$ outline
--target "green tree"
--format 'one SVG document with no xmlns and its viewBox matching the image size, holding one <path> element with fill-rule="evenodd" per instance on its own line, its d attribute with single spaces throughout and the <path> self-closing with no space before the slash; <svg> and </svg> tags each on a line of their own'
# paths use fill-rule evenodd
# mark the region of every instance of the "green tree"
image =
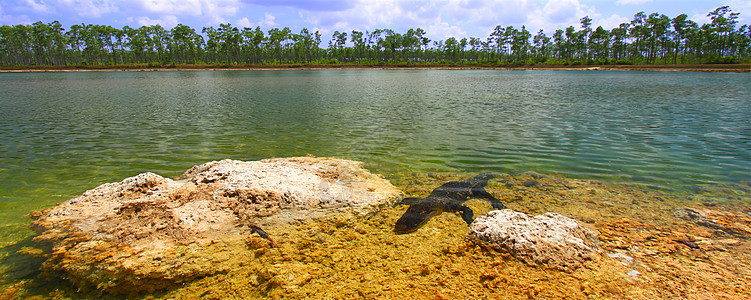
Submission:
<svg viewBox="0 0 751 300">
<path fill-rule="evenodd" d="M 205 51 L 206 55 L 206 60 L 211 62 L 215 62 L 218 60 L 219 46 L 220 38 L 220 34 L 215 28 L 211 27 L 204 27 L 201 32 L 206 35 Z"/>
<path fill-rule="evenodd" d="M 296 60 L 307 63 L 313 60 L 318 48 L 316 41 L 320 39 L 320 35 L 316 30 L 315 34 L 311 33 L 307 28 L 303 28 L 300 33 L 296 37 L 295 47 L 300 54 Z"/>
<path fill-rule="evenodd" d="M 640 12 L 635 15 L 633 20 L 631 21 L 631 25 L 629 29 L 629 34 L 633 42 L 631 45 L 631 57 L 632 61 L 639 58 L 643 57 L 646 51 L 647 47 L 647 42 L 646 41 L 650 38 L 651 32 L 646 25 L 647 16 L 644 12 Z"/>
<path fill-rule="evenodd" d="M 267 43 L 272 49 L 274 61 L 277 63 L 283 63 L 285 60 L 285 52 L 287 49 L 287 42 L 290 37 L 290 28 L 286 27 L 281 30 L 277 28 L 270 29 L 268 33 L 267 39 Z"/>
<path fill-rule="evenodd" d="M 32 24 L 30 34 L 32 40 L 31 43 L 34 64 L 45 65 L 53 65 L 51 56 L 53 44 L 51 31 L 53 29 L 48 25 L 39 21 Z"/>
<path fill-rule="evenodd" d="M 217 30 L 217 39 L 219 56 L 221 61 L 225 61 L 231 63 L 238 63 L 240 60 L 240 49 L 241 35 L 239 30 L 237 27 L 233 27 L 229 22 L 225 24 L 221 24 Z"/>
<path fill-rule="evenodd" d="M 614 28 L 610 31 L 611 41 L 611 55 L 612 59 L 618 61 L 622 60 L 626 58 L 628 54 L 628 46 L 627 42 L 629 31 L 630 23 L 621 23 L 618 28 Z"/>
<path fill-rule="evenodd" d="M 179 24 L 170 30 L 171 38 L 168 42 L 167 48 L 170 54 L 169 59 L 176 63 L 183 63 L 195 62 L 197 55 L 197 49 L 201 46 L 196 44 L 197 38 L 197 34 L 194 29 L 182 24 Z"/>
<path fill-rule="evenodd" d="M 716 55 L 723 56 L 730 55 L 734 47 L 732 44 L 734 40 L 733 36 L 735 33 L 735 26 L 737 26 L 739 13 L 733 13 L 729 6 L 722 6 L 709 13 L 707 16 L 710 17 L 712 22 L 709 25 L 708 37 L 710 38 L 710 46 L 709 51 Z"/>
<path fill-rule="evenodd" d="M 332 34 L 332 38 L 329 42 L 330 56 L 341 61 L 345 61 L 346 57 L 344 49 L 347 39 L 347 32 L 342 32 L 336 31 Z"/>
<path fill-rule="evenodd" d="M 162 26 L 157 24 L 158 25 L 154 25 L 146 27 L 145 30 L 149 35 L 149 39 L 147 39 L 147 47 L 150 51 L 150 55 L 151 59 L 150 62 L 159 63 L 165 62 L 167 55 L 166 51 L 170 38 L 169 32 L 165 30 Z"/>
<path fill-rule="evenodd" d="M 587 16 L 581 18 L 579 31 L 573 26 L 556 30 L 550 38 L 541 29 L 533 37 L 526 27 L 497 26 L 485 40 L 473 37 L 452 37 L 442 41 L 431 41 L 424 30 L 420 28 L 399 32 L 386 28 L 369 31 L 334 32 L 326 48 L 321 48 L 321 34 L 304 28 L 298 33 L 292 34 L 289 28 L 271 28 L 266 35 L 259 27 L 238 29 L 230 24 L 220 24 L 218 28 L 204 27 L 200 34 L 182 23 L 167 31 L 159 25 L 116 28 L 107 25 L 85 24 L 73 24 L 67 32 L 57 20 L 50 23 L 36 22 L 30 25 L 0 25 L 0 65 L 38 65 L 152 63 L 307 63 L 325 58 L 357 63 L 412 62 L 427 63 L 441 59 L 453 62 L 499 63 L 542 62 L 554 61 L 564 63 L 693 63 L 724 63 L 748 60 L 751 53 L 751 30 L 748 24 L 739 26 L 739 14 L 731 10 L 729 6 L 722 6 L 708 13 L 711 23 L 701 25 L 688 19 L 686 13 L 671 19 L 664 14 L 638 12 L 632 20 L 609 30 L 601 26 L 592 29 L 593 20 Z"/>
<path fill-rule="evenodd" d="M 663 52 L 667 52 L 667 49 L 672 48 L 668 46 L 670 31 L 670 25 L 671 21 L 669 17 L 656 13 L 650 14 L 646 22 L 646 30 L 650 30 L 647 36 L 647 57 L 650 63 L 654 63 L 659 56 L 664 56 Z"/>
<path fill-rule="evenodd" d="M 569 62 L 573 62 L 576 58 L 578 46 L 577 48 L 578 41 L 580 41 L 579 34 L 573 26 L 566 27 L 565 35 L 566 39 L 564 44 L 565 52 L 565 57 Z"/>
<path fill-rule="evenodd" d="M 606 30 L 601 26 L 600 26 L 592 32 L 589 39 L 589 53 L 590 59 L 592 59 L 599 63 L 607 62 L 610 58 L 611 38 L 610 31 Z"/>
<path fill-rule="evenodd" d="M 515 62 L 521 62 L 527 60 L 530 47 L 530 43 L 531 33 L 527 30 L 525 26 L 522 26 L 521 30 L 516 30 L 512 28 L 512 30 L 509 34 L 511 35 L 511 50 L 513 54 Z"/>
<path fill-rule="evenodd" d="M 671 22 L 673 26 L 674 32 L 673 39 L 675 48 L 673 54 L 673 64 L 677 63 L 678 56 L 681 55 L 681 62 L 683 62 L 687 46 L 687 39 L 689 36 L 689 32 L 690 28 L 695 27 L 695 23 L 691 26 L 692 21 L 687 19 L 689 18 L 685 13 L 673 18 Z"/>
<path fill-rule="evenodd" d="M 553 43 L 554 43 L 553 47 L 555 55 L 555 58 L 559 60 L 564 59 L 566 56 L 566 41 L 564 37 L 563 38 L 564 31 L 559 29 L 557 30 L 556 30 L 553 36 Z"/>
<path fill-rule="evenodd" d="M 260 28 L 261 27 L 257 27 L 252 30 L 249 28 L 244 28 L 242 33 L 244 48 L 243 52 L 246 58 L 246 62 L 257 63 L 261 63 L 264 59 L 263 55 L 264 51 L 264 43 L 266 40 L 264 33 Z"/>
<path fill-rule="evenodd" d="M 545 35 L 545 34 L 541 28 L 533 38 L 532 54 L 534 62 L 540 63 L 545 62 L 548 58 L 552 56 L 551 38 Z"/>
<path fill-rule="evenodd" d="M 592 58 L 590 54 L 594 45 L 591 39 L 592 30 L 591 25 L 593 20 L 587 16 L 580 19 L 581 30 L 576 36 L 576 40 L 575 44 L 576 52 L 579 53 L 580 59 L 587 63 Z"/>
<path fill-rule="evenodd" d="M 350 36 L 352 42 L 354 46 L 354 52 L 357 62 L 362 62 L 363 57 L 364 59 L 365 52 L 367 49 L 366 41 L 364 35 L 364 33 L 359 31 L 353 30 Z"/>
</svg>

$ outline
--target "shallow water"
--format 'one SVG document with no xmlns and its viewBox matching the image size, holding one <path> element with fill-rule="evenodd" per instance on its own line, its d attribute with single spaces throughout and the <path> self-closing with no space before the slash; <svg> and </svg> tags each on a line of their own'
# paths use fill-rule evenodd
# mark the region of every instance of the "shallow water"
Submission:
<svg viewBox="0 0 751 300">
<path fill-rule="evenodd" d="M 176 176 L 194 164 L 226 158 L 246 160 L 302 155 L 333 156 L 364 161 L 369 169 L 399 183 L 415 172 L 446 172 L 466 174 L 484 171 L 506 172 L 515 170 L 562 174 L 567 177 L 632 183 L 676 191 L 704 186 L 731 186 L 751 179 L 751 74 L 668 72 L 503 71 L 488 70 L 287 70 L 281 71 L 88 72 L 0 74 L 0 242 L 4 247 L 30 236 L 26 214 L 72 197 L 105 182 L 113 182 L 148 170 L 164 176 Z"/>
</svg>

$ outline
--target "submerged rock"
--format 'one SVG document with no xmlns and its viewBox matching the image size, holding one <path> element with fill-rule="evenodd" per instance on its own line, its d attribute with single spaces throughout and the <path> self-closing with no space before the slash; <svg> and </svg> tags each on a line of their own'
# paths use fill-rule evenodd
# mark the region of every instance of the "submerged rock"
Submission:
<svg viewBox="0 0 751 300">
<path fill-rule="evenodd" d="M 223 271 L 222 263 L 232 254 L 228 244 L 250 234 L 252 229 L 239 225 L 256 224 L 267 229 L 314 217 L 328 216 L 333 214 L 366 215 L 395 202 L 401 194 L 390 182 L 365 170 L 360 162 L 330 158 L 299 157 L 246 162 L 233 160 L 215 161 L 192 167 L 177 181 L 151 173 L 143 173 L 116 183 L 103 184 L 55 207 L 32 213 L 32 226 L 40 235 L 34 239 L 46 243 L 53 248 L 42 269 L 49 271 L 62 271 L 69 280 L 82 285 L 92 285 L 111 292 L 149 291 Z"/>
<path fill-rule="evenodd" d="M 694 208 L 685 207 L 681 208 L 677 208 L 674 212 L 673 215 L 677 218 L 692 222 L 698 225 L 731 234 L 746 235 L 751 235 L 751 218 L 748 217 L 741 214 L 730 212 L 724 212 L 720 210 L 703 208 Z"/>
<path fill-rule="evenodd" d="M 476 219 L 470 226 L 469 237 L 491 247 L 511 254 L 518 259 L 530 265 L 545 265 L 552 268 L 564 270 L 570 270 L 580 267 L 584 261 L 591 259 L 597 254 L 598 236 L 597 232 L 581 225 L 578 221 L 558 214 L 549 212 L 542 215 L 534 216 L 508 209 L 492 211 Z"/>
<path fill-rule="evenodd" d="M 725 230 L 726 228 L 715 220 L 708 217 L 703 213 L 691 208 L 679 208 L 674 211 L 675 217 L 689 221 L 692 221 L 699 225 L 714 229 Z"/>
</svg>

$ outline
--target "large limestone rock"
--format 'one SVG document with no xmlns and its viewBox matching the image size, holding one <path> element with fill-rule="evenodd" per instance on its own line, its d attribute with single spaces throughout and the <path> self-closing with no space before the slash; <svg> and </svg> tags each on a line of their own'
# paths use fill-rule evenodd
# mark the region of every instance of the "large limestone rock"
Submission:
<svg viewBox="0 0 751 300">
<path fill-rule="evenodd" d="M 556 213 L 549 212 L 542 215 L 534 216 L 508 209 L 490 212 L 476 219 L 470 226 L 469 237 L 494 248 L 511 254 L 518 259 L 530 265 L 545 265 L 552 268 L 563 270 L 572 270 L 581 266 L 584 261 L 593 258 L 597 252 L 597 232 L 582 226 L 579 222 Z"/>
<path fill-rule="evenodd" d="M 359 162 L 329 158 L 300 157 L 246 162 L 233 160 L 215 161 L 192 167 L 177 181 L 151 173 L 143 173 L 116 183 L 104 184 L 54 207 L 33 213 L 33 226 L 40 235 L 35 238 L 53 248 L 43 268 L 50 271 L 62 271 L 71 281 L 85 285 L 92 285 L 111 292 L 126 292 L 161 289 L 170 285 L 223 271 L 222 264 L 232 253 L 227 244 L 252 234 L 246 224 L 256 224 L 267 230 L 301 220 L 335 214 L 346 214 L 350 217 L 366 215 L 396 201 L 401 193 L 386 180 L 365 170 Z"/>
</svg>

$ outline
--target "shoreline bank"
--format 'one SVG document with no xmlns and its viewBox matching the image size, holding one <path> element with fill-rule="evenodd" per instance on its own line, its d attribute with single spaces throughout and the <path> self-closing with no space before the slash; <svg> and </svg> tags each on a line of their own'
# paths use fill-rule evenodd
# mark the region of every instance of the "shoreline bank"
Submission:
<svg viewBox="0 0 751 300">
<path fill-rule="evenodd" d="M 427 70 L 433 69 L 442 70 L 570 70 L 593 71 L 671 71 L 694 72 L 735 72 L 740 73 L 751 72 L 751 64 L 709 65 L 705 64 L 683 65 L 612 65 L 550 66 L 540 65 L 524 66 L 478 65 L 474 66 L 466 65 L 350 65 L 346 64 L 336 65 L 314 65 L 293 64 L 289 65 L 174 65 L 150 67 L 145 65 L 99 66 L 38 66 L 16 67 L 0 67 L 0 73 L 47 72 L 81 72 L 104 71 L 195 71 L 236 70 L 240 71 L 263 70 L 306 70 L 353 69 L 385 69 L 394 70 L 398 69 Z"/>
</svg>

